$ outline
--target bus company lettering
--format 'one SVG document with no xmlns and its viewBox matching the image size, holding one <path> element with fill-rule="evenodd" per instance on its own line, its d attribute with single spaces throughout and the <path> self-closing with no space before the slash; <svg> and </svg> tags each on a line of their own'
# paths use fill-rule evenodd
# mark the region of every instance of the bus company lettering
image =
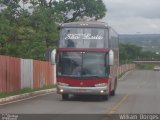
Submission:
<svg viewBox="0 0 160 120">
<path fill-rule="evenodd" d="M 79 38 L 84 39 L 93 39 L 100 40 L 104 38 L 100 35 L 97 35 L 93 36 L 90 34 L 67 34 L 67 37 L 64 39 L 81 39 Z"/>
</svg>

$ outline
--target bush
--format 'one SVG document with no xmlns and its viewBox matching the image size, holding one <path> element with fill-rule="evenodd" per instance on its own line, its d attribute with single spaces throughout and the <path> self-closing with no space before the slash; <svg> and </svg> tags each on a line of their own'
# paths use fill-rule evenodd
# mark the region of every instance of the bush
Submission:
<svg viewBox="0 0 160 120">
<path fill-rule="evenodd" d="M 150 70 L 154 68 L 154 65 L 152 64 L 138 64 L 137 67 L 139 69 Z"/>
</svg>

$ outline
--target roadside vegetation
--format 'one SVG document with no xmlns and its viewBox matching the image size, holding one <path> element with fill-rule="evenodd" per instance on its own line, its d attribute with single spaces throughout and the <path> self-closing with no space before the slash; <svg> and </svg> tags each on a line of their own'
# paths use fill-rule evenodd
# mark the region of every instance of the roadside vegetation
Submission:
<svg viewBox="0 0 160 120">
<path fill-rule="evenodd" d="M 154 52 L 148 51 L 144 51 L 141 49 L 143 48 L 135 45 L 129 44 L 120 43 L 119 46 L 120 51 L 119 55 L 120 53 L 119 57 L 120 59 L 120 64 L 130 63 L 136 60 L 143 60 L 141 61 L 149 60 L 153 61 L 156 60 L 160 60 L 160 56 L 159 52 L 158 54 Z M 139 65 L 138 68 L 149 69 L 149 68 L 152 69 L 153 67 L 153 65 L 142 64 L 144 65 Z"/>
<path fill-rule="evenodd" d="M 151 64 L 138 64 L 137 67 L 137 69 L 146 70 L 153 70 L 153 69 L 155 65 Z"/>
</svg>

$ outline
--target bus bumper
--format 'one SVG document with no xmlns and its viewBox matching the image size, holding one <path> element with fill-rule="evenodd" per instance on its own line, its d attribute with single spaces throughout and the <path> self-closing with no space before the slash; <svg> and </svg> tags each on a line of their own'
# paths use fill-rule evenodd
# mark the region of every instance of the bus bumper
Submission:
<svg viewBox="0 0 160 120">
<path fill-rule="evenodd" d="M 57 86 L 57 93 L 60 94 L 67 94 L 82 95 L 105 95 L 110 93 L 107 91 L 109 91 L 107 86 L 99 87 L 77 87 L 63 86 Z"/>
</svg>

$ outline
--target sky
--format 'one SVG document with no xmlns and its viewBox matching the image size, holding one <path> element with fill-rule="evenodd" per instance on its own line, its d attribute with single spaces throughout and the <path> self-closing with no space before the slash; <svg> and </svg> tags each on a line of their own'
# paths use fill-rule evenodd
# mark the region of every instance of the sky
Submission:
<svg viewBox="0 0 160 120">
<path fill-rule="evenodd" d="M 120 34 L 160 34 L 160 0 L 103 0 L 104 4 L 105 3 L 107 10 L 106 17 L 102 18 L 104 19 L 102 20 L 106 22 L 111 26 Z"/>
</svg>

